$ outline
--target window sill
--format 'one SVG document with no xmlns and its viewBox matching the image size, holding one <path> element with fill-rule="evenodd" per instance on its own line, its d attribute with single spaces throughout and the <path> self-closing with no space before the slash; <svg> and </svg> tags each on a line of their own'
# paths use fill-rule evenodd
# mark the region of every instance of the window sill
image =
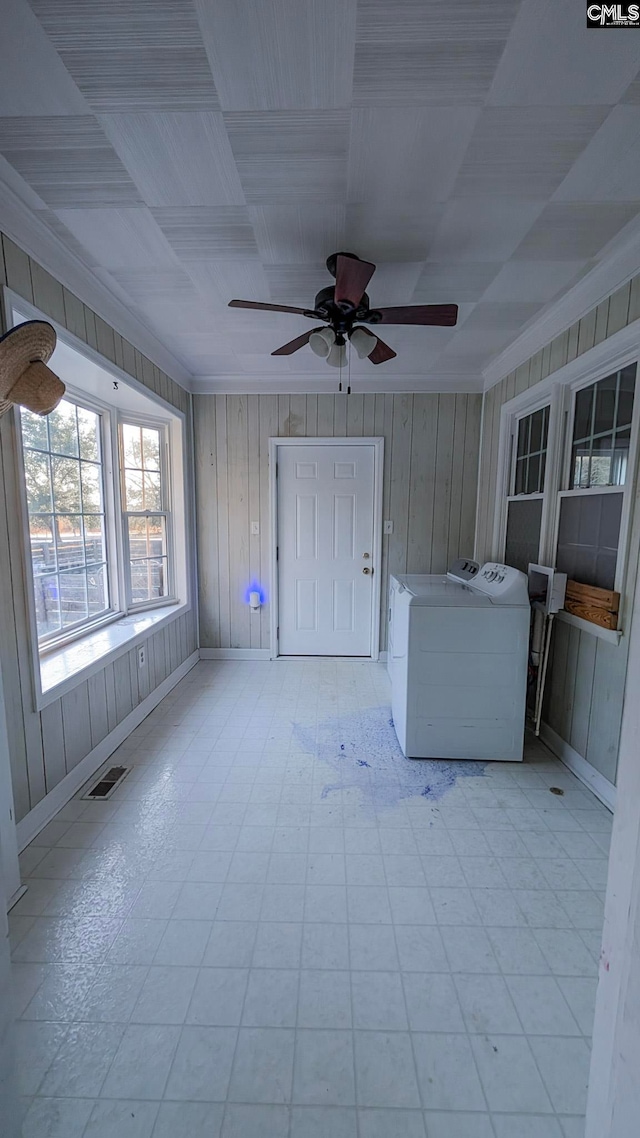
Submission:
<svg viewBox="0 0 640 1138">
<path fill-rule="evenodd" d="M 142 612 L 130 614 L 92 631 L 72 642 L 50 652 L 39 660 L 40 682 L 35 709 L 40 710 L 80 684 L 91 675 L 103 669 L 111 662 L 127 652 L 189 609 L 189 604 L 178 602 Z"/>
<path fill-rule="evenodd" d="M 623 634 L 621 630 L 606 629 L 601 626 L 562 610 L 557 615 L 558 619 L 589 634 L 613 644 L 618 645 Z"/>
</svg>

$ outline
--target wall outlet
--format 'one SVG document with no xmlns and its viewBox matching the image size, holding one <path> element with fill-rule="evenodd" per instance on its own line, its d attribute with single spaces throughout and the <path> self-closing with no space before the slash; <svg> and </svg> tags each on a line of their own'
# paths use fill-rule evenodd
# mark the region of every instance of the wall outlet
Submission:
<svg viewBox="0 0 640 1138">
<path fill-rule="evenodd" d="M 384 520 L 383 531 L 385 535 L 391 535 L 393 532 L 393 520 Z"/>
<path fill-rule="evenodd" d="M 260 532 L 260 526 L 258 521 L 251 521 L 251 536 L 258 536 Z"/>
<path fill-rule="evenodd" d="M 146 666 L 146 646 L 141 644 L 138 648 L 138 667 L 141 669 Z"/>
</svg>

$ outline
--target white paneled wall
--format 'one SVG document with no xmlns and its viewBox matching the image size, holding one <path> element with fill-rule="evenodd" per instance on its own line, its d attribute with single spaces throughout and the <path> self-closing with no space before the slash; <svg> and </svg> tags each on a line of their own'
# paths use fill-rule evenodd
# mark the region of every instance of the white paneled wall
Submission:
<svg viewBox="0 0 640 1138">
<path fill-rule="evenodd" d="M 627 659 L 628 637 L 624 636 L 617 646 L 576 628 L 556 621 L 547 685 L 544 718 L 557 735 L 610 782 L 615 783 Z M 502 556 L 502 551 L 493 547 L 493 522 L 495 505 L 501 408 L 503 404 L 536 384 L 629 324 L 640 319 L 640 277 L 635 277 L 485 393 L 478 503 L 477 536 L 478 556 L 484 559 Z M 630 617 L 640 539 L 640 507 L 636 504 L 632 521 L 628 580 L 622 607 L 623 622 Z"/>
<path fill-rule="evenodd" d="M 23 819 L 70 771 L 195 650 L 197 642 L 194 611 L 188 612 L 150 637 L 147 642 L 148 667 L 141 674 L 132 649 L 39 713 L 34 707 L 25 589 L 25 554 L 17 482 L 15 419 L 9 412 L 0 421 L 0 655 L 10 747 L 13 791 L 17 821 Z M 123 338 L 6 237 L 0 234 L 0 284 L 6 283 L 13 290 L 177 408 L 189 415 L 189 394 Z M 189 462 L 192 449 L 190 437 L 185 448 Z"/>
<path fill-rule="evenodd" d="M 384 436 L 385 445 L 383 517 L 393 521 L 393 535 L 383 537 L 382 610 L 385 614 L 389 572 L 442 572 L 454 557 L 473 552 L 481 401 L 480 394 L 452 394 L 194 395 L 198 555 L 199 561 L 201 646 L 211 648 L 269 648 L 269 513 L 268 450 L 270 437 Z M 247 585 L 255 578 L 264 586 L 268 599 L 258 615 L 252 615 L 244 598 Z M 382 620 L 381 649 L 386 648 L 386 620 Z M 252 536 L 250 523 L 258 521 L 260 533 Z"/>
</svg>

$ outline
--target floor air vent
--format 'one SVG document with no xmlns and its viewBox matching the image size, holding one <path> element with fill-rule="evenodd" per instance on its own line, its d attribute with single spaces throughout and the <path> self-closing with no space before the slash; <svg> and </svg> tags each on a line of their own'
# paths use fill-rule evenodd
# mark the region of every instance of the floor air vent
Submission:
<svg viewBox="0 0 640 1138">
<path fill-rule="evenodd" d="M 131 769 L 123 766 L 116 766 L 111 768 L 103 774 L 95 786 L 81 797 L 84 799 L 105 799 L 109 797 L 129 772 Z"/>
</svg>

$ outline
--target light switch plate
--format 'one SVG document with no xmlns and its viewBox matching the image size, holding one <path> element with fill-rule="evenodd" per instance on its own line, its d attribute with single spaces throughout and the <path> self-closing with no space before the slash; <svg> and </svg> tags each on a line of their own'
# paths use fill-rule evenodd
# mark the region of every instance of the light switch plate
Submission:
<svg viewBox="0 0 640 1138">
<path fill-rule="evenodd" d="M 384 520 L 384 527 L 383 531 L 385 535 L 391 535 L 393 532 L 393 520 Z"/>
<path fill-rule="evenodd" d="M 258 536 L 260 532 L 260 526 L 258 521 L 251 521 L 251 532 L 252 536 Z"/>
</svg>

